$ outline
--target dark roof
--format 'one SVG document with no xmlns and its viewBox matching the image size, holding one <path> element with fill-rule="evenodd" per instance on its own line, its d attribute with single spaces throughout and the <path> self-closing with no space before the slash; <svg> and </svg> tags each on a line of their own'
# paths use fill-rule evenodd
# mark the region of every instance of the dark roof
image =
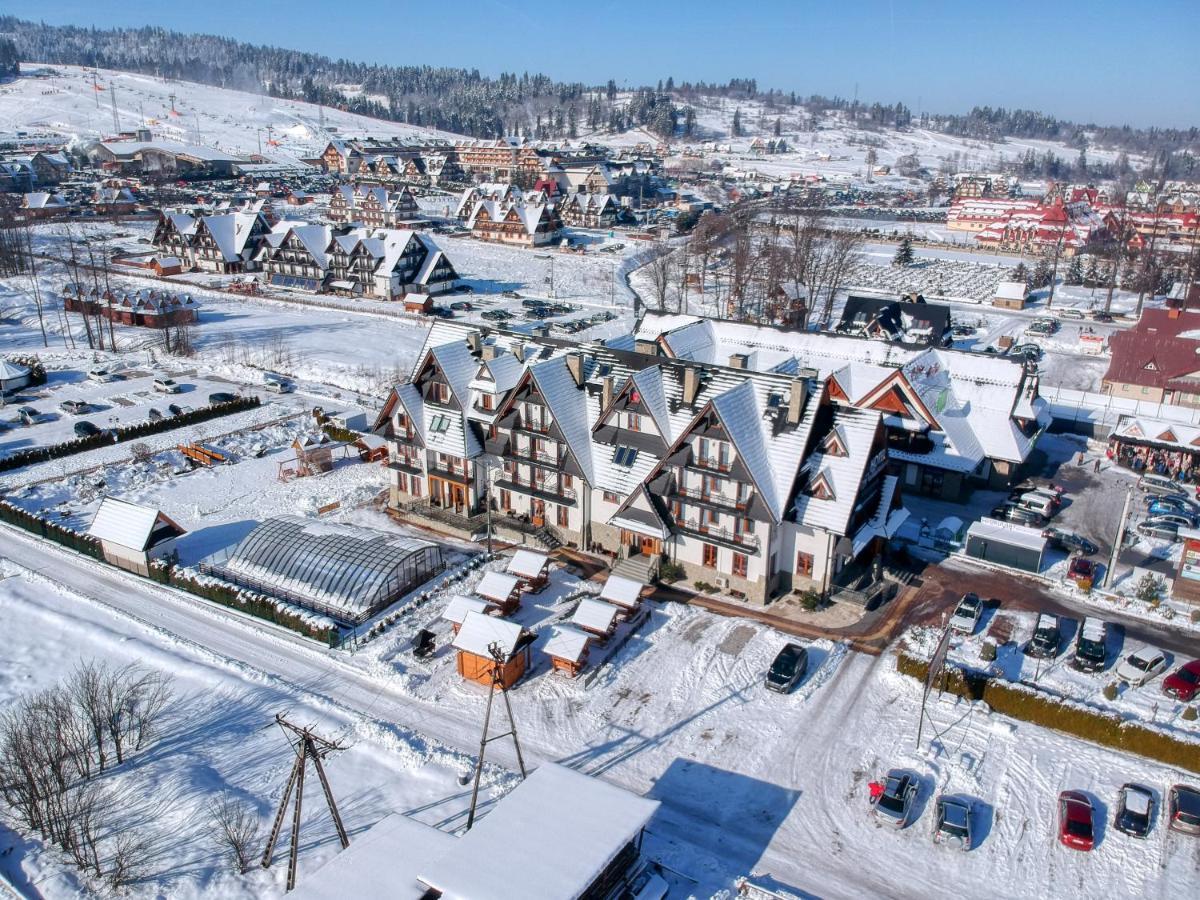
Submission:
<svg viewBox="0 0 1200 900">
<path fill-rule="evenodd" d="M 1164 309 L 1146 309 L 1134 329 L 1116 332 L 1109 337 L 1109 345 L 1112 356 L 1104 381 L 1158 388 L 1167 388 L 1169 382 L 1200 371 L 1200 339 L 1179 336 L 1193 332 L 1200 334 L 1200 312 L 1181 312 L 1173 315 L 1173 311 Z"/>
<path fill-rule="evenodd" d="M 835 331 L 854 333 L 869 324 L 875 324 L 888 336 L 888 340 L 898 343 L 916 343 L 922 346 L 925 342 L 905 341 L 906 331 L 901 319 L 906 314 L 918 323 L 925 322 L 929 324 L 932 337 L 929 343 L 938 345 L 951 328 L 951 311 L 949 306 L 931 303 L 858 296 L 851 295 L 847 299 Z"/>
</svg>

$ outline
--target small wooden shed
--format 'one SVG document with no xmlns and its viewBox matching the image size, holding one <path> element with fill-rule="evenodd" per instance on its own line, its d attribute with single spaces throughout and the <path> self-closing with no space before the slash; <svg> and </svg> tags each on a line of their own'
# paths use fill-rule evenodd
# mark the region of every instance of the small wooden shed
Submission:
<svg viewBox="0 0 1200 900">
<path fill-rule="evenodd" d="M 610 575 L 600 593 L 598 598 L 619 608 L 619 618 L 626 619 L 636 613 L 640 606 L 640 595 L 645 586 L 636 580 L 617 575 Z"/>
<path fill-rule="evenodd" d="M 173 551 L 177 538 L 185 534 L 185 530 L 157 509 L 107 497 L 102 502 L 87 533 L 99 540 L 105 560 L 113 565 L 145 576 L 149 576 L 149 565 L 151 561 L 168 555 Z"/>
<path fill-rule="evenodd" d="M 519 610 L 522 585 L 521 580 L 515 576 L 503 572 L 489 571 L 483 577 L 475 588 L 474 593 L 485 601 L 492 603 L 499 608 L 500 615 L 507 616 Z"/>
<path fill-rule="evenodd" d="M 295 452 L 298 472 L 308 474 L 330 472 L 333 468 L 333 447 L 337 444 L 323 433 L 305 435 L 294 440 L 292 446 Z"/>
<path fill-rule="evenodd" d="M 601 643 L 607 640 L 616 630 L 618 607 L 599 599 L 587 597 L 581 600 L 570 622 Z"/>
<path fill-rule="evenodd" d="M 457 668 L 463 678 L 488 686 L 492 685 L 494 667 L 500 666 L 500 683 L 506 688 L 512 687 L 529 668 L 533 635 L 525 631 L 519 624 L 472 611 L 467 613 L 452 645 L 458 651 Z"/>
<path fill-rule="evenodd" d="M 590 639 L 589 635 L 575 628 L 564 626 L 556 626 L 551 629 L 551 635 L 544 647 L 544 651 L 550 658 L 553 669 L 572 677 L 577 676 L 587 662 Z"/>
<path fill-rule="evenodd" d="M 451 623 L 456 635 L 460 630 L 467 613 L 476 612 L 486 615 L 492 607 L 487 601 L 476 598 L 456 594 L 448 603 L 440 618 Z"/>
<path fill-rule="evenodd" d="M 527 549 L 520 549 L 515 553 L 506 570 L 510 574 L 516 576 L 522 583 L 525 589 L 532 593 L 537 593 L 544 589 L 549 584 L 549 560 L 548 555 Z"/>
</svg>

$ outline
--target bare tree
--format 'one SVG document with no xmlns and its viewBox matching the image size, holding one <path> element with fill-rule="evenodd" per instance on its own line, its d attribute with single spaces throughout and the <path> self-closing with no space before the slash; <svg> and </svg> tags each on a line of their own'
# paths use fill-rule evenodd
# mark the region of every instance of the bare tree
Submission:
<svg viewBox="0 0 1200 900">
<path fill-rule="evenodd" d="M 259 817 L 249 802 L 237 798 L 225 791 L 210 806 L 210 816 L 213 828 L 213 838 L 222 853 L 226 853 L 237 874 L 243 874 L 249 870 L 257 854 L 257 842 L 260 829 Z"/>
<path fill-rule="evenodd" d="M 666 312 L 668 296 L 673 276 L 674 264 L 672 258 L 672 249 L 668 241 L 660 240 L 655 245 L 654 254 L 646 266 L 646 271 L 651 283 L 652 295 L 656 305 L 656 310 L 660 312 Z"/>
</svg>

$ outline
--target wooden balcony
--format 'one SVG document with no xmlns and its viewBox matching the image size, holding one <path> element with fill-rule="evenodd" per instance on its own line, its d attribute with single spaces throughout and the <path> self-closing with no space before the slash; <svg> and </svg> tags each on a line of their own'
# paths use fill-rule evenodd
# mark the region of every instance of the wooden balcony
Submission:
<svg viewBox="0 0 1200 900">
<path fill-rule="evenodd" d="M 709 542 L 732 548 L 740 552 L 753 553 L 758 553 L 760 545 L 758 537 L 754 533 L 736 532 L 694 520 L 677 520 L 675 524 L 679 530 L 687 534 L 699 537 Z"/>
</svg>

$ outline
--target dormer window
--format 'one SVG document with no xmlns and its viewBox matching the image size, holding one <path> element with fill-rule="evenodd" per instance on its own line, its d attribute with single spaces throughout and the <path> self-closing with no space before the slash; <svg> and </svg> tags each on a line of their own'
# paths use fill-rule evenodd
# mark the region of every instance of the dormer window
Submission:
<svg viewBox="0 0 1200 900">
<path fill-rule="evenodd" d="M 831 483 L 825 473 L 820 473 L 813 479 L 808 488 L 807 493 L 814 498 L 822 500 L 832 500 L 836 499 Z"/>
<path fill-rule="evenodd" d="M 847 457 L 849 454 L 844 442 L 838 432 L 834 429 L 826 438 L 823 445 L 824 452 L 828 455 L 836 457 Z"/>
</svg>

